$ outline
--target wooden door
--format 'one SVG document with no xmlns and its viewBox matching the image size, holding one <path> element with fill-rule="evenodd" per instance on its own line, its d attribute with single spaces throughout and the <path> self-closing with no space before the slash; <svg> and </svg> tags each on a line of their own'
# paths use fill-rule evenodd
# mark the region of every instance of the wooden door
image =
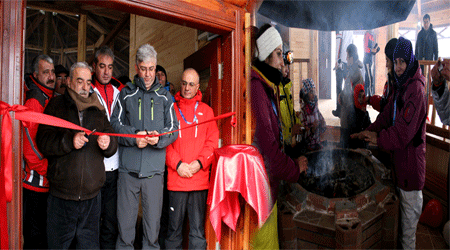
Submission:
<svg viewBox="0 0 450 250">
<path fill-rule="evenodd" d="M 316 86 L 318 89 L 320 99 L 331 99 L 331 75 L 332 71 L 331 58 L 331 32 L 320 31 L 319 34 L 319 80 L 318 87 L 316 83 Z"/>
<path fill-rule="evenodd" d="M 209 105 L 209 106 L 213 108 L 215 116 L 219 115 L 220 107 L 220 101 L 221 97 L 220 93 L 221 85 L 221 78 L 219 75 L 219 69 L 221 60 L 221 39 L 222 38 L 218 37 L 205 46 L 188 57 L 184 59 L 184 69 L 191 68 L 195 69 L 199 73 L 200 77 L 200 90 L 203 96 L 202 101 Z"/>
</svg>

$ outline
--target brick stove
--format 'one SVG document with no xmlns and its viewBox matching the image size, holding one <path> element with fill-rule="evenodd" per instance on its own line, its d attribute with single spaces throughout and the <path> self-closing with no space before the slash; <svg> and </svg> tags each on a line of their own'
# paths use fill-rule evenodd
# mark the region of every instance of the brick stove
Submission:
<svg viewBox="0 0 450 250">
<path fill-rule="evenodd" d="M 359 249 L 376 248 L 396 248 L 397 242 L 399 201 L 394 192 L 390 171 L 366 150 L 327 149 L 307 153 L 309 172 L 301 176 L 299 183 L 285 185 L 283 194 L 280 198 L 280 249 L 299 249 L 326 248 L 330 249 L 351 248 Z"/>
</svg>

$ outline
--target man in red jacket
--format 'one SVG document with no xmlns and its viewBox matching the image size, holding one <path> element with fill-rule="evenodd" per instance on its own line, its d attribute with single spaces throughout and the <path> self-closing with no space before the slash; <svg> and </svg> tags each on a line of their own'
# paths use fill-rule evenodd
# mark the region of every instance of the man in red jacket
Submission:
<svg viewBox="0 0 450 250">
<path fill-rule="evenodd" d="M 43 249 L 47 248 L 46 224 L 47 212 L 47 202 L 49 187 L 49 183 L 47 179 L 47 171 L 48 161 L 43 156 L 36 146 L 36 135 L 39 123 L 24 123 L 23 138 L 23 155 L 25 165 L 23 175 L 23 224 L 24 248 Z M 33 74 L 25 76 L 25 80 L 27 88 L 25 102 L 24 106 L 35 112 L 42 113 L 53 95 L 55 87 L 55 73 L 53 61 L 48 55 L 40 55 L 33 60 Z"/>
<path fill-rule="evenodd" d="M 189 249 L 206 249 L 206 241 L 204 231 L 204 223 L 207 195 L 209 184 L 209 172 L 214 149 L 218 146 L 219 131 L 216 122 L 211 122 L 180 131 L 178 139 L 167 147 L 166 162 L 168 169 L 168 180 L 167 187 L 169 191 L 169 217 L 168 234 L 165 243 L 167 249 L 182 249 L 182 227 L 186 209 L 188 214 L 190 227 L 189 238 Z M 181 89 L 175 96 L 176 102 L 174 106 L 175 111 L 180 124 L 180 129 L 195 124 L 214 118 L 213 109 L 201 101 L 202 95 L 199 89 L 199 75 L 194 69 L 190 68 L 183 71 L 181 82 Z"/>
</svg>

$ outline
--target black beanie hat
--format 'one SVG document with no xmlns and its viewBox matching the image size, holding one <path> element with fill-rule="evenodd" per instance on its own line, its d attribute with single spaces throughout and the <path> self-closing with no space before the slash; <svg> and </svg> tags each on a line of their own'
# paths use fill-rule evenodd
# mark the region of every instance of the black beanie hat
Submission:
<svg viewBox="0 0 450 250">
<path fill-rule="evenodd" d="M 57 75 L 61 73 L 65 73 L 68 77 L 69 75 L 69 71 L 62 65 L 56 65 L 55 68 L 55 75 Z"/>
<path fill-rule="evenodd" d="M 161 71 L 165 74 L 166 78 L 166 82 L 167 80 L 167 75 L 166 71 L 162 66 L 158 65 L 157 64 L 155 73 L 159 72 L 160 71 Z"/>
<path fill-rule="evenodd" d="M 394 51 L 398 40 L 397 38 L 392 38 L 386 45 L 385 50 L 385 54 L 392 62 L 394 61 L 393 58 Z"/>
</svg>

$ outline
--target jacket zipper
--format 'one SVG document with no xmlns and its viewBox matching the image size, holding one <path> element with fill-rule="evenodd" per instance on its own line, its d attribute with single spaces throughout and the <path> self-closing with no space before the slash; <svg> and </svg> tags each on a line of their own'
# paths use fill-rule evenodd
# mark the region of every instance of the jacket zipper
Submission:
<svg viewBox="0 0 450 250">
<path fill-rule="evenodd" d="M 141 98 L 139 98 L 138 101 L 139 117 L 139 120 L 141 120 L 141 110 L 142 112 L 141 107 Z"/>
<path fill-rule="evenodd" d="M 83 166 L 80 166 L 81 170 L 80 187 L 79 194 L 79 198 L 78 196 L 79 201 L 81 200 L 82 188 L 84 175 Z M 84 111 L 82 115 L 83 117 L 83 121 L 85 120 L 84 113 L 85 115 Z M 79 122 L 80 126 L 82 126 L 80 119 Z M 79 112 L 78 109 L 77 107 L 77 112 Z M 86 157 L 84 157 L 85 155 L 83 154 L 84 159 Z M 82 148 L 79 149 L 82 150 Z M 78 117 L 79 119 L 79 114 Z M 85 162 L 87 162 L 86 160 Z"/>
<path fill-rule="evenodd" d="M 153 113 L 154 114 L 153 110 L 154 102 L 153 98 L 151 98 L 151 120 L 153 121 L 154 117 Z"/>
</svg>

